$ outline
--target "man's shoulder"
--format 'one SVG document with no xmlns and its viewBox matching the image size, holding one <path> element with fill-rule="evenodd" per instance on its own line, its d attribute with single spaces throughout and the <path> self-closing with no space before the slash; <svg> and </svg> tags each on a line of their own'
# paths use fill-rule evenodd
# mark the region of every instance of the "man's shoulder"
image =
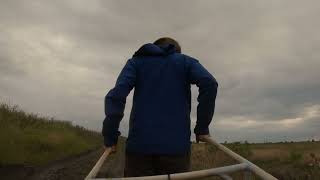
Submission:
<svg viewBox="0 0 320 180">
<path fill-rule="evenodd" d="M 186 60 L 186 61 L 193 62 L 199 62 L 197 59 L 189 55 L 184 54 L 180 54 L 183 55 Z"/>
</svg>

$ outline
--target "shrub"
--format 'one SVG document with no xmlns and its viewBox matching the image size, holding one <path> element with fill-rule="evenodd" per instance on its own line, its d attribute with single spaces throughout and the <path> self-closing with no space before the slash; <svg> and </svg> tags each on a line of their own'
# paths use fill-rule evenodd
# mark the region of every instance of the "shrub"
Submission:
<svg viewBox="0 0 320 180">
<path fill-rule="evenodd" d="M 289 154 L 289 160 L 292 162 L 297 162 L 301 160 L 302 158 L 302 153 L 295 150 L 291 150 Z"/>
</svg>

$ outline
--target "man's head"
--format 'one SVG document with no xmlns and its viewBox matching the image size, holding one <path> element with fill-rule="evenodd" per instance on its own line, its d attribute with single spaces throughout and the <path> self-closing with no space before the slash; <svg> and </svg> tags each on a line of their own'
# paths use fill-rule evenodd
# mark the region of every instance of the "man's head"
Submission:
<svg viewBox="0 0 320 180">
<path fill-rule="evenodd" d="M 175 40 L 169 37 L 163 37 L 159 39 L 154 42 L 153 44 L 160 46 L 162 46 L 166 45 L 171 44 L 175 46 L 176 52 L 181 53 L 181 48 L 178 42 Z"/>
</svg>

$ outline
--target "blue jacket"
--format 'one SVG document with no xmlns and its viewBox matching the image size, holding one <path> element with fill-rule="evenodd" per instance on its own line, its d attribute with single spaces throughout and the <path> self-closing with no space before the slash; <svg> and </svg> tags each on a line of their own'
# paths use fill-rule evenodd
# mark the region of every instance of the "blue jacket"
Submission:
<svg viewBox="0 0 320 180">
<path fill-rule="evenodd" d="M 117 139 L 120 134 L 118 130 L 120 122 L 124 114 L 126 98 L 130 91 L 134 88 L 133 102 L 129 124 L 129 133 L 126 145 L 126 150 L 130 152 L 135 152 L 147 154 L 174 154 L 185 153 L 190 150 L 190 134 L 191 88 L 191 84 L 196 84 L 199 89 L 196 126 L 194 130 L 194 134 L 209 134 L 208 127 L 213 117 L 218 84 L 214 77 L 195 59 L 184 54 L 176 53 L 174 46 L 170 44 L 162 47 L 150 43 L 142 46 L 125 65 L 118 78 L 115 87 L 109 91 L 105 98 L 105 112 L 106 116 L 103 125 L 104 144 L 108 147 L 117 143 Z"/>
</svg>

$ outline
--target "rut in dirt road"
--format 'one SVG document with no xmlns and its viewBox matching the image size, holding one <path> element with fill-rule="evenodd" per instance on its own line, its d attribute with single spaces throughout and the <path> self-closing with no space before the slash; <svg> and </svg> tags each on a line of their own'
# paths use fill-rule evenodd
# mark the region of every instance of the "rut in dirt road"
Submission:
<svg viewBox="0 0 320 180">
<path fill-rule="evenodd" d="M 88 153 L 73 158 L 62 160 L 64 161 L 54 163 L 45 167 L 38 171 L 31 177 L 28 179 L 37 180 L 80 180 L 85 178 L 103 153 L 104 149 L 100 147 L 100 149 L 92 151 Z M 111 153 L 100 170 L 97 177 L 123 177 L 124 157 L 125 148 L 122 144 L 117 147 L 117 152 L 112 154 Z"/>
<path fill-rule="evenodd" d="M 75 180 L 84 179 L 96 162 L 104 151 L 101 147 L 100 149 L 88 152 L 88 153 L 83 154 L 76 157 L 68 158 L 64 160 L 55 162 L 45 167 L 41 168 L 38 170 L 30 177 L 27 179 L 38 180 L 64 180 L 62 179 Z"/>
</svg>

